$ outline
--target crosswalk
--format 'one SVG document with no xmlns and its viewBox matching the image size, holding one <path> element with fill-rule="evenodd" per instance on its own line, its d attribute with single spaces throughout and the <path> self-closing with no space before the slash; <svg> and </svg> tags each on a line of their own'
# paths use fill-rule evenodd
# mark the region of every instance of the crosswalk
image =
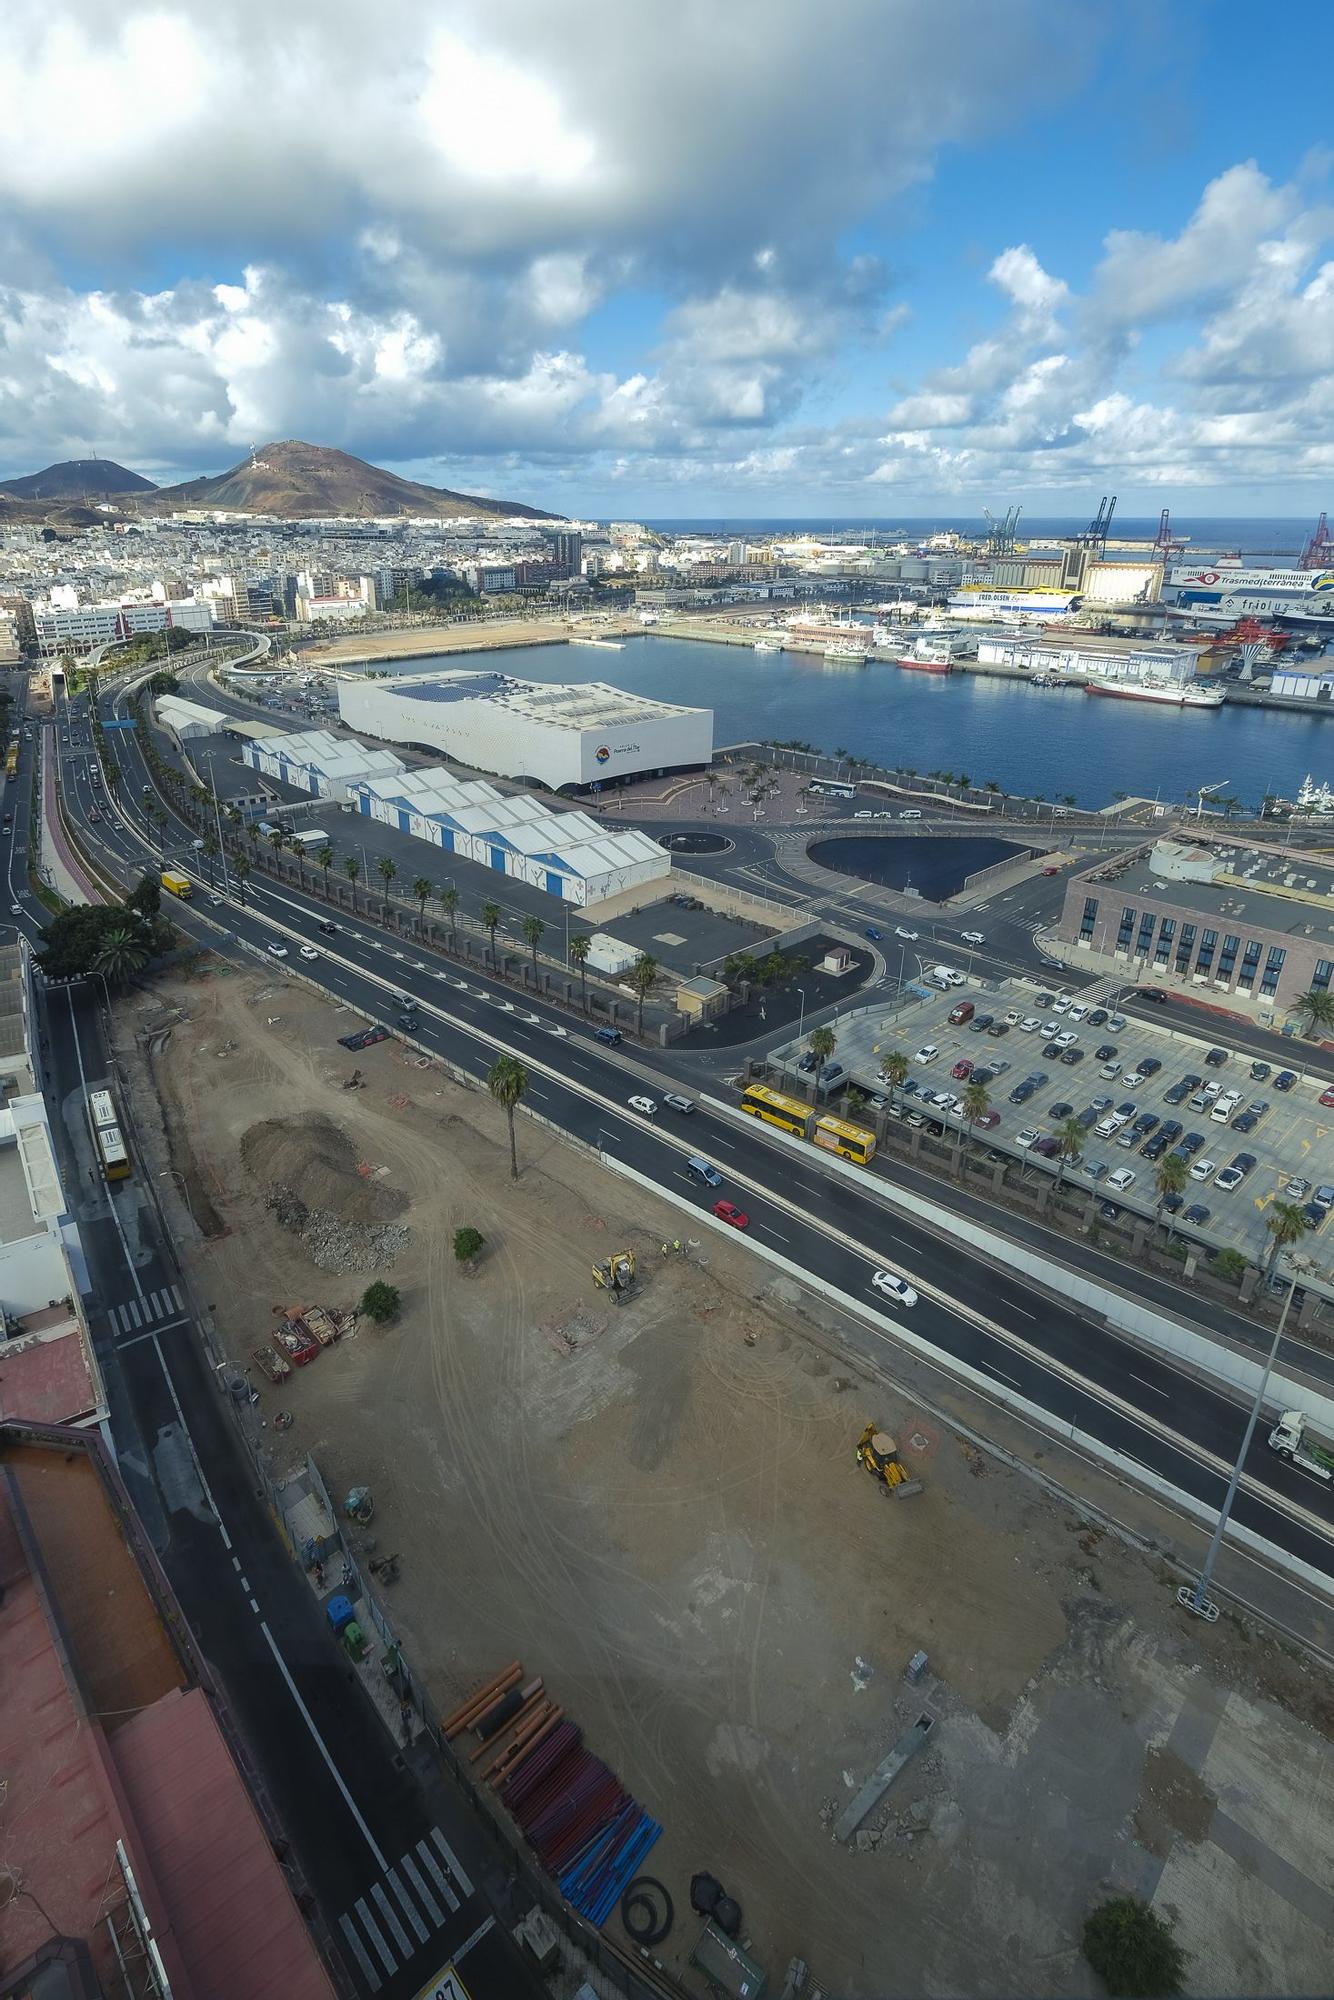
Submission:
<svg viewBox="0 0 1334 2000">
<path fill-rule="evenodd" d="M 337 1922 L 369 1991 L 373 1994 L 440 1931 L 473 1893 L 473 1886 L 458 1858 L 438 1827 L 434 1827 L 380 1876 Z"/>
<path fill-rule="evenodd" d="M 186 1309 L 178 1287 L 173 1284 L 144 1294 L 142 1300 L 134 1299 L 108 1306 L 107 1313 L 114 1332 L 124 1335 L 150 1330 L 158 1324 L 180 1318 Z"/>
</svg>

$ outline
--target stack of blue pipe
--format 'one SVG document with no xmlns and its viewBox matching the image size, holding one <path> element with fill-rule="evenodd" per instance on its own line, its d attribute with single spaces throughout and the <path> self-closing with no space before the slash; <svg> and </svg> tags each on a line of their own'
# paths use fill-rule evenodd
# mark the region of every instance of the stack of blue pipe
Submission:
<svg viewBox="0 0 1334 2000">
<path fill-rule="evenodd" d="M 593 1836 L 558 1883 L 562 1893 L 576 1910 L 600 1927 L 609 1916 L 663 1830 L 634 1800 L 629 1798 L 613 1819 Z"/>
</svg>

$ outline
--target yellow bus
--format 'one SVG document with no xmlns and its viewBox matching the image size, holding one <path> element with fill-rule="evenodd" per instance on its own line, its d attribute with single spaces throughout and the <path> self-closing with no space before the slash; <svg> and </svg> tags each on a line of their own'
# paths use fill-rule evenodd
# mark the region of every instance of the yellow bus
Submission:
<svg viewBox="0 0 1334 2000">
<path fill-rule="evenodd" d="M 127 1178 L 131 1171 L 128 1152 L 120 1130 L 116 1109 L 111 1093 L 105 1089 L 94 1089 L 87 1094 L 87 1110 L 91 1129 L 104 1176 L 109 1182 Z"/>
<path fill-rule="evenodd" d="M 833 1152 L 846 1159 L 862 1165 L 868 1165 L 876 1150 L 876 1140 L 874 1132 L 830 1115 L 823 1115 L 817 1119 L 810 1136 L 815 1146 Z"/>
<path fill-rule="evenodd" d="M 812 1114 L 810 1106 L 801 1100 L 781 1094 L 763 1085 L 750 1085 L 741 1098 L 741 1110 L 789 1133 L 805 1138 Z"/>
<path fill-rule="evenodd" d="M 12 780 L 16 775 L 18 752 L 18 743 L 13 741 L 7 748 L 4 767 L 6 782 Z"/>
</svg>

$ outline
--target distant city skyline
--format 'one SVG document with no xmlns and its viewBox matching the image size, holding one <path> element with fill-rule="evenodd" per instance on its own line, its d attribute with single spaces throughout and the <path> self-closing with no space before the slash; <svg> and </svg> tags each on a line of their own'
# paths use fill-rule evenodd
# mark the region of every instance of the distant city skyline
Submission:
<svg viewBox="0 0 1334 2000">
<path fill-rule="evenodd" d="M 1053 0 L 846 0 L 836 9 L 646 0 L 632 22 L 600 0 L 554 12 L 528 0 L 473 6 L 300 0 L 276 17 L 254 0 L 179 0 L 110 19 L 89 0 L 19 0 L 9 34 L 10 106 L 0 134 L 0 470 L 14 474 L 97 451 L 163 482 L 227 469 L 256 441 L 297 437 L 337 446 L 422 481 L 598 517 L 977 518 L 982 504 L 1077 520 L 1113 489 L 1123 513 L 1311 519 L 1334 495 L 1334 217 L 1323 71 L 1233 0 L 1190 0 L 1168 17 L 1142 0 L 1095 13 Z"/>
</svg>

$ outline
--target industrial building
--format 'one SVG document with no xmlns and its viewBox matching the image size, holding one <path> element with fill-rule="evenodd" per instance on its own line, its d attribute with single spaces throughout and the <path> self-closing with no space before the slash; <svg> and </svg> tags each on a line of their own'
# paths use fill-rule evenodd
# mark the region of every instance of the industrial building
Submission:
<svg viewBox="0 0 1334 2000">
<path fill-rule="evenodd" d="M 390 779 L 404 770 L 403 762 L 392 752 L 346 741 L 325 730 L 308 730 L 243 743 L 241 750 L 241 762 L 256 772 L 302 791 L 340 803 L 349 799 L 360 782 Z"/>
<path fill-rule="evenodd" d="M 1220 995 L 1264 1021 L 1283 1019 L 1306 991 L 1334 991 L 1334 878 L 1327 858 L 1213 834 L 1206 840 L 1159 840 L 1135 853 L 1119 855 L 1069 880 L 1057 934 L 1069 949 L 1109 972 L 1208 1000 Z"/>
<path fill-rule="evenodd" d="M 203 706 L 174 695 L 164 695 L 157 698 L 154 703 L 156 718 L 160 725 L 171 733 L 178 745 L 215 734 L 224 728 L 228 719 L 224 712 Z"/>
<path fill-rule="evenodd" d="M 359 811 L 450 854 L 523 881 L 576 906 L 592 905 L 625 889 L 660 880 L 670 874 L 670 857 L 656 841 L 637 829 L 611 827 L 581 811 L 555 811 L 527 794 L 505 795 L 481 780 L 461 780 L 438 766 L 362 782 L 354 796 Z"/>
<path fill-rule="evenodd" d="M 567 791 L 594 790 L 626 778 L 707 766 L 713 750 L 713 711 L 679 706 L 627 693 L 604 683 L 548 684 L 522 680 L 493 668 L 465 668 L 381 679 L 340 680 L 338 691 L 342 720 L 387 742 L 417 745 L 436 750 L 474 769 Z"/>
<path fill-rule="evenodd" d="M 978 639 L 977 657 L 980 665 L 997 664 L 1086 680 L 1105 679 L 1137 681 L 1184 682 L 1195 677 L 1204 648 L 1183 643 L 1124 640 L 1087 635 L 1067 639 L 1039 636 L 983 636 Z"/>
</svg>

